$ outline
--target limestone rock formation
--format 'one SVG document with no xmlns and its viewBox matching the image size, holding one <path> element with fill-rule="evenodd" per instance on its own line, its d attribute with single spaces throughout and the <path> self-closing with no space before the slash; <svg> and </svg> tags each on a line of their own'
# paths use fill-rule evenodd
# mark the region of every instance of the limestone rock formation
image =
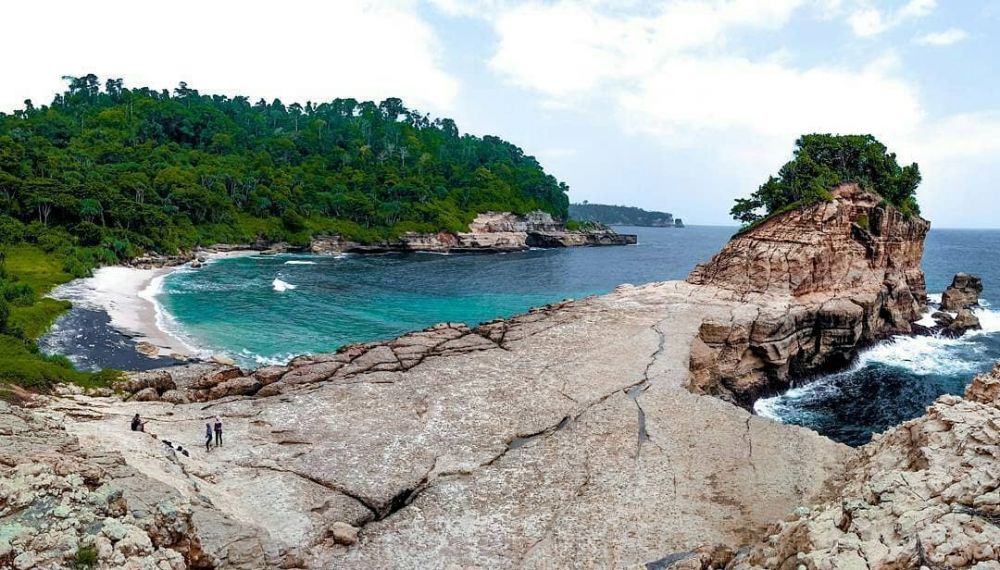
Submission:
<svg viewBox="0 0 1000 570">
<path fill-rule="evenodd" d="M 918 217 L 907 217 L 878 197 L 854 184 L 844 184 L 832 190 L 833 200 L 776 216 L 732 239 L 711 261 L 694 269 L 687 282 L 731 291 L 747 305 L 723 319 L 704 322 L 692 358 L 693 388 L 722 396 L 747 405 L 763 393 L 786 387 L 788 379 L 847 363 L 859 347 L 890 334 L 909 333 L 926 306 L 926 288 L 920 265 L 928 222 Z"/>
<path fill-rule="evenodd" d="M 959 273 L 954 276 L 952 284 L 942 293 L 941 310 L 955 312 L 978 305 L 979 301 L 979 296 L 982 292 L 983 288 L 983 284 L 981 278 L 977 276 L 964 273 Z"/>
<path fill-rule="evenodd" d="M 309 250 L 315 253 L 337 253 L 348 252 L 369 253 L 392 252 L 450 252 L 459 253 L 519 251 L 534 247 L 562 247 L 636 244 L 636 235 L 620 234 L 609 228 L 604 228 L 582 231 L 571 231 L 546 212 L 533 212 L 523 215 L 500 212 L 487 212 L 477 216 L 471 223 L 467 232 L 405 233 L 394 241 L 371 245 L 364 245 L 340 239 L 336 236 L 320 237 L 313 240 Z"/>
<path fill-rule="evenodd" d="M 929 408 L 926 415 L 893 428 L 864 447 L 837 499 L 812 509 L 805 509 L 772 527 L 765 538 L 739 556 L 727 567 L 736 570 L 750 569 L 841 568 L 975 568 L 983 570 L 1000 568 L 1000 421 L 1000 365 L 990 373 L 977 377 L 966 391 L 966 399 L 943 395 Z"/>
</svg>

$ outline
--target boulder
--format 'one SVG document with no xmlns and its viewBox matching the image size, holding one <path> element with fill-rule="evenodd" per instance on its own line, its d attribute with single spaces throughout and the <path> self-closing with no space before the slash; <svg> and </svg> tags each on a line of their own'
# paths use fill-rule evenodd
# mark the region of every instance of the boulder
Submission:
<svg viewBox="0 0 1000 570">
<path fill-rule="evenodd" d="M 243 376 L 242 372 L 239 368 L 230 366 L 230 367 L 221 368 L 207 373 L 202 376 L 191 385 L 191 389 L 200 390 L 209 389 L 229 380 Z"/>
<path fill-rule="evenodd" d="M 345 522 L 338 521 L 333 523 L 328 531 L 335 543 L 343 545 L 353 545 L 358 541 L 359 535 L 359 529 Z"/>
<path fill-rule="evenodd" d="M 265 386 L 276 382 L 282 378 L 282 376 L 292 369 L 290 366 L 267 366 L 256 370 L 253 375 L 262 386 Z"/>
<path fill-rule="evenodd" d="M 229 396 L 240 395 L 254 395 L 263 385 L 253 376 L 247 377 L 240 377 L 229 380 L 215 386 L 208 390 L 207 399 L 216 399 Z"/>
<path fill-rule="evenodd" d="M 946 326 L 945 331 L 949 336 L 958 337 L 970 330 L 977 330 L 982 328 L 980 321 L 970 308 L 961 308 L 958 312 L 956 317 Z"/>
<path fill-rule="evenodd" d="M 166 391 L 160 396 L 160 400 L 163 401 L 175 404 L 185 404 L 190 402 L 190 398 L 183 392 L 175 389 Z"/>
<path fill-rule="evenodd" d="M 226 366 L 234 366 L 237 364 L 233 359 L 223 355 L 212 355 L 209 359 L 209 361 L 218 364 Z"/>
<path fill-rule="evenodd" d="M 154 371 L 134 372 L 126 373 L 124 382 L 117 386 L 121 390 L 134 393 L 147 388 L 153 388 L 159 393 L 176 388 L 176 385 L 170 373 L 165 370 L 152 370 Z"/>
<path fill-rule="evenodd" d="M 979 296 L 982 292 L 983 286 L 981 278 L 977 276 L 965 273 L 959 273 L 954 276 L 952 284 L 946 289 L 942 295 L 941 310 L 946 311 L 959 311 L 960 309 L 972 307 L 978 305 L 979 300 Z"/>
<path fill-rule="evenodd" d="M 158 401 L 160 398 L 155 388 L 151 387 L 147 387 L 135 393 L 133 397 L 135 401 L 145 402 L 150 401 Z"/>
<path fill-rule="evenodd" d="M 136 344 L 136 351 L 146 356 L 151 357 L 155 357 L 159 355 L 159 348 L 154 345 L 150 343 L 145 341 L 141 341 Z"/>
<path fill-rule="evenodd" d="M 950 326 L 955 320 L 955 317 L 948 313 L 941 311 L 936 311 L 930 316 L 939 327 L 946 328 Z"/>
</svg>

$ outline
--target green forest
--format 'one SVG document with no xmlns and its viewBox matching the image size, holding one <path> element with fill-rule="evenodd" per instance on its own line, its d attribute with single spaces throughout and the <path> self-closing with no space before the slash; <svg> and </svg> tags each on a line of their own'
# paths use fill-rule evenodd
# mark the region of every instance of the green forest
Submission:
<svg viewBox="0 0 1000 570">
<path fill-rule="evenodd" d="M 497 137 L 461 134 L 453 119 L 429 117 L 393 97 L 379 103 L 350 99 L 286 104 L 278 100 L 253 102 L 246 97 L 202 94 L 182 83 L 174 91 L 126 87 L 121 79 L 102 80 L 92 75 L 65 78 L 69 87 L 46 106 L 26 100 L 22 109 L 0 116 L 0 380 L 14 378 L 32 385 L 76 374 L 66 361 L 41 357 L 34 343 L 66 305 L 43 296 L 54 285 L 88 274 L 94 266 L 127 260 L 143 252 L 171 253 L 197 245 L 252 242 L 258 239 L 304 244 L 315 234 L 338 234 L 364 243 L 384 240 L 408 231 L 463 231 L 479 211 L 498 210 L 519 213 L 542 209 L 563 220 L 568 214 L 567 186 L 546 173 L 535 159 L 516 146 Z"/>
<path fill-rule="evenodd" d="M 140 249 L 166 252 L 208 242 L 247 242 L 260 235 L 269 239 L 305 240 L 311 232 L 336 232 L 361 241 L 376 241 L 406 231 L 464 230 L 476 213 L 487 210 L 523 212 L 540 209 L 564 219 L 568 211 L 567 187 L 545 172 L 536 160 L 514 145 L 496 137 L 463 135 L 451 119 L 432 119 L 393 98 L 377 103 L 347 99 L 301 104 L 202 94 L 182 83 L 171 92 L 125 87 L 120 79 L 101 81 L 94 75 L 66 78 L 70 87 L 45 107 L 26 101 L 23 109 L 0 117 L 0 243 L 60 241 L 87 246 L 102 246 L 101 255 L 119 257 Z"/>
<path fill-rule="evenodd" d="M 792 160 L 781 167 L 777 176 L 772 176 L 748 198 L 739 198 L 731 210 L 733 218 L 747 225 L 753 225 L 773 215 L 806 205 L 832 199 L 830 190 L 839 184 L 847 182 L 857 182 L 864 188 L 879 195 L 908 215 L 920 214 L 916 198 L 916 190 L 922 180 L 918 165 L 900 166 L 894 153 L 889 153 L 887 147 L 870 135 L 849 135 L 809 134 L 798 138 Z"/>
<path fill-rule="evenodd" d="M 680 220 L 676 221 L 671 213 L 645 210 L 637 207 L 614 205 L 596 204 L 585 201 L 577 204 L 569 204 L 569 216 L 575 220 L 596 222 L 608 225 L 620 225 L 646 227 L 682 227 Z"/>
</svg>

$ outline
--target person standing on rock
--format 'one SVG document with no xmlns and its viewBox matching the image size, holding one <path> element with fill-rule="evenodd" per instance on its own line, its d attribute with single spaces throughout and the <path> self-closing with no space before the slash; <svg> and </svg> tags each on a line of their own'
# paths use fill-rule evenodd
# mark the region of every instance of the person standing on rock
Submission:
<svg viewBox="0 0 1000 570">
<path fill-rule="evenodd" d="M 213 437 L 212 426 L 210 423 L 206 423 L 206 452 L 210 452 Z"/>
<path fill-rule="evenodd" d="M 214 428 L 215 438 L 215 445 L 218 447 L 222 445 L 222 425 L 221 418 L 217 415 L 215 418 Z"/>
</svg>

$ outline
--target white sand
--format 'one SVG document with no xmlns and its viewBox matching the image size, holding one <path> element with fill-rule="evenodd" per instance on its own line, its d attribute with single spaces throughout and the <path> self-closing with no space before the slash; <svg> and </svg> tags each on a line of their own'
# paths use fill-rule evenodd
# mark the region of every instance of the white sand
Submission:
<svg viewBox="0 0 1000 570">
<path fill-rule="evenodd" d="M 158 348 L 160 355 L 177 354 L 187 356 L 197 356 L 199 351 L 174 332 L 178 327 L 156 299 L 161 292 L 164 278 L 171 272 L 189 266 L 182 266 L 153 269 L 142 269 L 120 266 L 103 267 L 95 270 L 92 277 L 75 280 L 52 290 L 51 297 L 68 300 L 75 305 L 106 312 L 109 316 L 113 327 L 141 342 L 147 342 Z M 209 255 L 209 262 L 219 258 L 253 254 L 257 252 L 238 251 Z"/>
</svg>

